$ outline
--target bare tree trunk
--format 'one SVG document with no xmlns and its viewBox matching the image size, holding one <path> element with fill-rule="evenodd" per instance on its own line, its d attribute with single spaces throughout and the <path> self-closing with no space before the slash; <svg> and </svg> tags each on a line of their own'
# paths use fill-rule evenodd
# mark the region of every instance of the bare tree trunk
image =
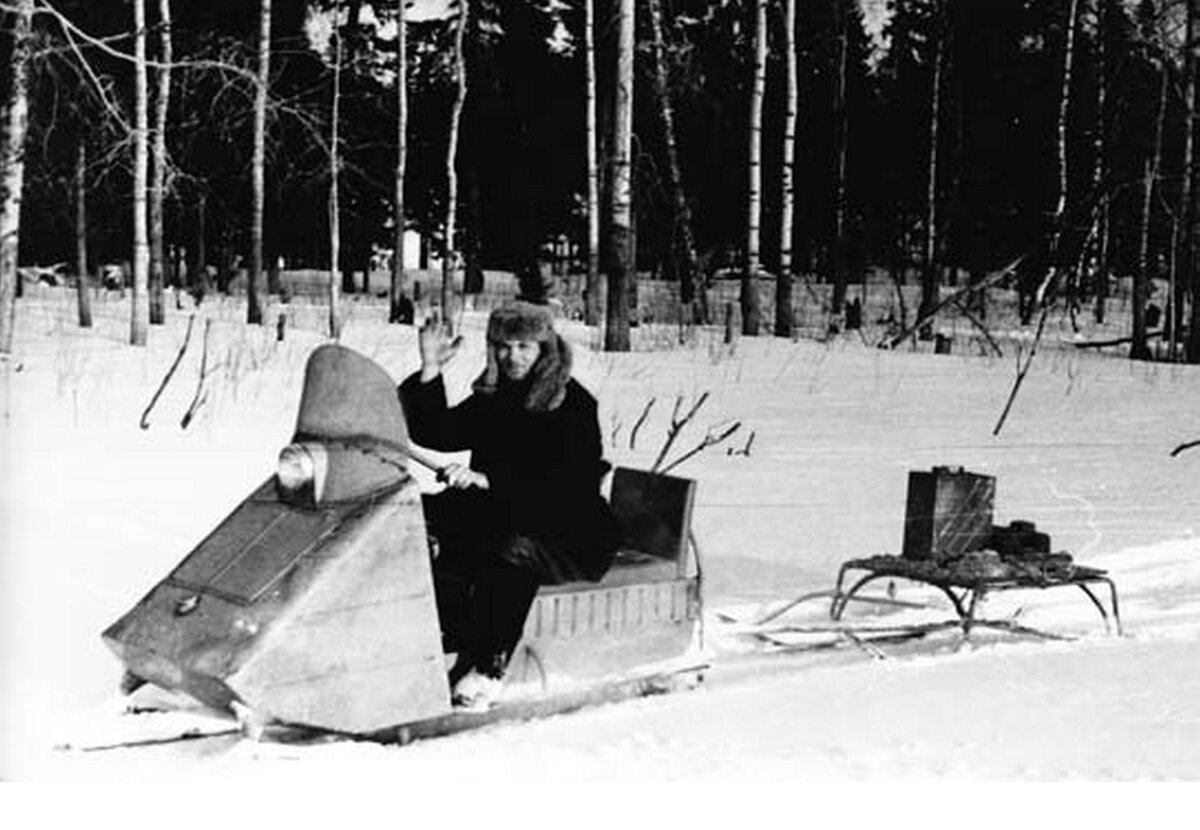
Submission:
<svg viewBox="0 0 1200 830">
<path fill-rule="evenodd" d="M 1167 344 L 1169 361 L 1175 362 L 1177 353 L 1176 299 L 1180 281 L 1178 277 L 1180 245 L 1183 234 L 1181 216 L 1177 215 L 1171 218 L 1170 231 L 1168 265 L 1168 297 L 1163 316 L 1163 337 Z"/>
<path fill-rule="evenodd" d="M 584 295 L 585 323 L 591 327 L 600 323 L 600 246 L 599 235 L 600 220 L 597 147 L 597 114 L 595 40 L 595 0 L 584 0 L 585 12 L 585 33 L 586 121 L 587 207 L 587 270 Z"/>
<path fill-rule="evenodd" d="M 211 289 L 208 270 L 207 227 L 207 196 L 202 191 L 198 196 L 196 204 L 194 256 L 195 260 L 194 273 L 190 274 L 189 281 L 197 305 Z"/>
<path fill-rule="evenodd" d="M 28 124 L 28 68 L 32 38 L 33 0 L 18 0 L 13 16 L 12 47 L 10 62 L 11 76 L 8 86 L 8 96 L 3 102 L 3 130 L 0 134 L 0 354 L 11 354 L 13 347 L 20 224 L 20 211 L 24 178 L 24 147 Z"/>
<path fill-rule="evenodd" d="M 455 70 L 456 88 L 451 115 L 446 162 L 447 190 L 447 214 L 443 244 L 441 303 L 443 318 L 447 322 L 451 321 L 453 277 L 457 270 L 457 248 L 455 239 L 457 216 L 457 193 L 458 187 L 457 164 L 457 150 L 461 119 L 467 88 L 464 38 L 470 11 L 469 0 L 459 0 L 460 9 L 455 31 Z"/>
<path fill-rule="evenodd" d="M 1178 266 L 1190 273 L 1192 266 L 1193 215 L 1195 102 L 1195 86 L 1196 58 L 1195 52 L 1196 12 L 1192 0 L 1186 2 L 1185 18 L 1183 84 L 1184 112 L 1184 139 L 1182 173 L 1177 225 L 1179 242 L 1173 253 L 1172 282 L 1169 312 L 1167 317 L 1169 353 L 1170 361 L 1177 361 L 1186 351 L 1181 330 L 1185 297 L 1185 280 L 1178 279 Z"/>
<path fill-rule="evenodd" d="M 1097 251 L 1095 261 L 1094 286 L 1094 319 L 1099 325 L 1105 322 L 1108 292 L 1109 272 L 1108 255 L 1110 202 L 1104 190 L 1108 172 L 1107 104 L 1109 63 L 1108 52 L 1108 29 L 1111 19 L 1109 7 L 1110 0 L 1096 0 L 1097 32 L 1097 98 L 1096 102 L 1097 122 L 1093 139 L 1094 156 L 1092 182 L 1093 193 L 1098 202 Z"/>
<path fill-rule="evenodd" d="M 606 311 L 605 350 L 625 352 L 631 349 L 628 291 L 636 291 L 636 263 L 632 240 L 632 133 L 634 82 L 634 46 L 635 0 L 620 0 L 616 22 L 617 28 L 616 100 L 615 104 L 609 223 L 612 269 L 608 276 Z"/>
<path fill-rule="evenodd" d="M 83 328 L 91 328 L 93 324 L 88 272 L 86 194 L 86 141 L 81 137 L 77 154 L 75 177 L 75 223 L 77 294 L 79 326 Z"/>
<path fill-rule="evenodd" d="M 838 68 L 835 81 L 834 110 L 836 158 L 834 244 L 834 278 L 832 305 L 834 313 L 840 317 L 845 301 L 848 278 L 847 271 L 847 242 L 846 238 L 848 119 L 847 93 L 848 51 L 848 15 L 845 4 L 850 0 L 837 0 L 838 42 Z"/>
<path fill-rule="evenodd" d="M 332 100 L 330 158 L 330 170 L 331 178 L 328 202 L 330 245 L 330 266 L 328 284 L 329 316 L 329 333 L 332 340 L 339 340 L 341 332 L 339 281 L 338 277 L 340 262 L 340 212 L 338 195 L 340 159 L 339 146 L 339 121 L 342 57 L 342 37 L 335 29 L 334 84 Z"/>
<path fill-rule="evenodd" d="M 479 295 L 484 292 L 485 284 L 480 234 L 482 212 L 481 203 L 482 196 L 477 169 L 472 165 L 468 165 L 465 170 L 464 181 L 465 209 L 462 223 L 463 227 L 463 294 Z"/>
<path fill-rule="evenodd" d="M 1153 191 L 1161 162 L 1163 131 L 1167 98 L 1169 71 L 1164 58 L 1160 67 L 1161 77 L 1157 115 L 1154 129 L 1153 148 L 1151 154 L 1145 161 L 1138 267 L 1134 275 L 1133 285 L 1130 359 L 1146 359 L 1150 357 L 1147 341 L 1146 310 L 1150 281 L 1150 256 L 1149 249 Z"/>
<path fill-rule="evenodd" d="M 767 46 L 766 0 L 755 0 L 755 33 L 754 40 L 755 54 L 753 83 L 750 105 L 749 130 L 749 174 L 746 257 L 741 283 L 742 334 L 757 337 L 761 326 L 761 311 L 757 285 L 760 268 L 760 238 L 762 174 L 761 155 L 763 105 L 765 94 Z"/>
<path fill-rule="evenodd" d="M 263 238 L 265 191 L 265 164 L 266 118 L 270 63 L 271 0 L 260 0 L 257 79 L 254 104 L 254 127 L 252 173 L 252 216 L 250 260 L 247 278 L 247 323 L 252 324 L 263 324 L 263 312 L 259 297 L 259 287 L 263 272 Z"/>
<path fill-rule="evenodd" d="M 783 151 L 782 204 L 780 251 L 780 268 L 776 280 L 775 321 L 775 336 L 792 337 L 795 329 L 795 315 L 793 307 L 793 231 L 795 196 L 796 138 L 798 115 L 798 72 L 795 37 L 797 0 L 784 0 L 784 50 L 786 62 L 786 110 Z"/>
<path fill-rule="evenodd" d="M 940 116 L 941 82 L 944 54 L 944 0 L 938 0 L 934 10 L 935 20 L 934 24 L 933 65 L 931 84 L 931 105 L 928 135 L 929 139 L 926 193 L 925 249 L 921 286 L 921 299 L 918 309 L 918 318 L 926 317 L 938 301 L 938 264 L 937 259 L 938 223 L 937 204 L 938 148 L 940 137 Z M 932 325 L 927 323 L 921 327 L 919 337 L 926 340 L 933 338 Z"/>
<path fill-rule="evenodd" d="M 1198 264 L 1197 249 L 1200 242 L 1197 225 L 1198 216 L 1195 161 L 1196 99 L 1196 74 L 1200 67 L 1196 52 L 1197 20 L 1198 11 L 1196 0 L 1186 0 L 1185 65 L 1185 143 L 1181 200 L 1182 232 L 1182 250 L 1178 256 L 1187 277 L 1180 280 L 1177 289 L 1173 294 L 1172 325 L 1173 333 L 1172 358 L 1177 359 L 1174 341 L 1178 340 L 1183 358 L 1193 363 L 1200 363 L 1200 333 L 1196 330 L 1200 319 L 1200 276 L 1197 272 Z M 1188 341 L 1184 342 L 1182 327 L 1185 297 L 1191 295 L 1192 317 Z"/>
<path fill-rule="evenodd" d="M 406 0 L 396 0 L 397 28 L 396 94 L 397 106 L 397 153 L 394 192 L 394 223 L 393 256 L 389 294 L 389 323 L 413 322 L 406 312 L 405 293 L 405 232 L 406 228 L 404 191 L 406 171 L 408 106 L 407 85 L 407 45 Z"/>
<path fill-rule="evenodd" d="M 692 227 L 692 218 L 683 183 L 678 153 L 662 22 L 662 0 L 647 0 L 651 27 L 654 64 L 655 89 L 659 104 L 657 111 L 660 117 L 667 159 L 667 170 L 673 210 L 672 254 L 678 254 L 681 306 L 688 309 L 686 320 L 695 320 L 697 263 Z"/>
<path fill-rule="evenodd" d="M 1059 269 L 1059 252 L 1062 230 L 1062 221 L 1067 204 L 1069 176 L 1068 163 L 1067 133 L 1072 77 L 1075 35 L 1078 12 L 1078 0 L 1070 0 L 1066 30 L 1066 41 L 1064 50 L 1062 83 L 1057 124 L 1056 159 L 1058 171 L 1058 191 L 1052 217 L 1050 253 L 1048 265 L 1051 269 Z"/>
<path fill-rule="evenodd" d="M 151 170 L 149 213 L 150 250 L 149 255 L 149 323 L 160 325 L 166 321 L 163 296 L 165 281 L 164 228 L 164 206 L 167 168 L 166 133 L 170 88 L 170 66 L 172 59 L 171 20 L 170 0 L 159 0 L 160 34 L 159 40 L 161 65 L 157 71 L 157 91 L 153 135 L 153 162 Z"/>
<path fill-rule="evenodd" d="M 147 229 L 148 116 L 148 98 L 146 53 L 145 0 L 134 0 L 135 54 L 135 107 L 133 200 L 133 279 L 130 341 L 132 345 L 146 346 L 149 315 L 148 283 L 149 253 Z"/>
<path fill-rule="evenodd" d="M 1069 0 L 1067 18 L 1065 22 L 1065 41 L 1063 53 L 1063 68 L 1054 148 L 1057 177 L 1057 187 L 1054 204 L 1047 206 L 1044 235 L 1046 240 L 1045 259 L 1041 273 L 1034 267 L 1022 269 L 1019 287 L 1020 320 L 1023 325 L 1031 322 L 1035 305 L 1040 304 L 1045 315 L 1053 299 L 1053 291 L 1062 272 L 1060 251 L 1064 217 L 1066 208 L 1069 184 L 1067 134 L 1071 93 L 1075 32 L 1078 14 L 1078 0 Z M 1038 331 L 1044 330 L 1044 321 L 1039 321 Z"/>
</svg>

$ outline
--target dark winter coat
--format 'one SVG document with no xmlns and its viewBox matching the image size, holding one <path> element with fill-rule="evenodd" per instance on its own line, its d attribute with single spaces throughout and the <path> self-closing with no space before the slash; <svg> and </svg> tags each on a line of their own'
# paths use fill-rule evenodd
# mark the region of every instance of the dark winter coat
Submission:
<svg viewBox="0 0 1200 830">
<path fill-rule="evenodd" d="M 543 581 L 554 582 L 579 576 L 597 581 L 611 565 L 618 542 L 617 524 L 599 490 L 601 479 L 609 467 L 603 458 L 596 399 L 574 379 L 566 380 L 564 397 L 554 409 L 532 412 L 525 404 L 527 390 L 520 388 L 475 393 L 455 407 L 448 407 L 441 377 L 424 384 L 416 372 L 400 385 L 399 392 L 411 437 L 417 444 L 441 451 L 471 450 L 471 468 L 486 475 L 491 485 L 487 491 L 466 490 L 457 494 L 457 503 L 473 505 L 469 522 L 484 522 L 501 538 L 532 537 L 552 560 L 549 568 L 539 568 Z"/>
</svg>

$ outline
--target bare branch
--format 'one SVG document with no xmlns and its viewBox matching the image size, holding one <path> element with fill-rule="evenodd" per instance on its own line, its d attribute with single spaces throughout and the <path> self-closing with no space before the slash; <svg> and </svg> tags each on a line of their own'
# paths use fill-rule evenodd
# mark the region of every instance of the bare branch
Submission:
<svg viewBox="0 0 1200 830">
<path fill-rule="evenodd" d="M 714 433 L 716 427 L 712 427 L 702 440 L 696 446 L 662 469 L 654 471 L 661 474 L 665 474 L 700 452 L 712 446 L 716 446 L 727 439 L 740 428 L 742 422 L 735 422 L 720 433 Z"/>
<path fill-rule="evenodd" d="M 1043 333 L 1045 324 L 1050 310 L 1049 305 L 1043 305 L 1042 312 L 1040 316 L 1036 333 L 1028 355 L 1023 365 L 1018 354 L 1018 366 L 1017 375 L 1004 408 L 993 430 L 993 436 L 998 435 L 1002 428 L 1026 376 L 1030 369 Z"/>
<path fill-rule="evenodd" d="M 64 24 L 63 28 L 69 47 L 78 59 L 81 69 L 95 87 L 99 99 L 104 107 L 118 124 L 127 132 L 132 129 L 125 119 L 117 106 L 110 98 L 106 87 L 96 75 L 90 64 L 84 56 L 75 38 L 71 29 Z"/>
<path fill-rule="evenodd" d="M 1073 345 L 1077 348 L 1083 349 L 1092 348 L 1100 348 L 1127 344 L 1131 343 L 1133 338 L 1130 336 L 1125 336 L 1104 340 L 1099 340 L 1075 342 Z M 1165 332 L 1162 330 L 1147 331 L 1146 337 L 1148 340 L 1163 337 Z"/>
<path fill-rule="evenodd" d="M 639 430 L 646 420 L 657 399 L 652 397 L 646 404 L 641 414 L 631 429 L 629 441 L 629 450 L 635 449 L 637 436 Z"/>
<path fill-rule="evenodd" d="M 1170 453 L 1170 457 L 1175 457 L 1185 451 L 1200 445 L 1200 440 L 1192 441 L 1183 443 L 1174 448 Z"/>
<path fill-rule="evenodd" d="M 189 318 L 183 342 L 174 360 L 148 405 L 142 414 L 139 424 L 142 430 L 149 429 L 149 415 L 179 366 L 188 346 L 193 329 L 195 318 L 194 312 Z"/>
<path fill-rule="evenodd" d="M 203 341 L 203 348 L 196 391 L 192 400 L 180 423 L 181 429 L 186 429 L 199 409 L 207 399 L 207 395 L 204 391 L 204 383 L 207 373 L 208 345 L 212 319 L 206 319 Z"/>
<path fill-rule="evenodd" d="M 961 297 L 987 288 L 1010 275 L 1025 258 L 1024 254 L 1012 261 L 1009 265 L 978 282 L 967 285 L 934 305 L 926 314 L 922 315 L 908 328 L 886 343 L 887 347 L 893 349 L 911 337 L 946 307 L 952 303 L 956 303 Z"/>
<path fill-rule="evenodd" d="M 37 0 L 38 7 L 34 12 L 48 14 L 56 20 L 68 36 L 73 34 L 83 41 L 110 56 L 131 63 L 135 63 L 135 57 L 109 45 L 107 39 L 94 36 L 88 33 L 74 23 L 47 0 Z M 228 63 L 206 60 L 193 60 L 178 62 L 163 62 L 146 60 L 144 65 L 160 69 L 189 68 L 214 68 L 234 73 L 253 83 L 259 83 L 256 74 L 250 70 Z M 8 8 L 0 5 L 0 9 Z"/>
<path fill-rule="evenodd" d="M 995 352 L 998 357 L 1003 357 L 1003 351 L 991 334 L 989 329 L 968 309 L 961 297 L 957 302 L 961 312 L 981 333 Z"/>
<path fill-rule="evenodd" d="M 673 409 L 667 437 L 655 461 L 651 467 L 652 472 L 657 471 L 681 431 L 692 419 L 709 397 L 709 392 L 705 391 L 698 399 L 689 411 L 680 419 L 679 413 L 683 403 L 683 395 L 677 396 Z"/>
</svg>

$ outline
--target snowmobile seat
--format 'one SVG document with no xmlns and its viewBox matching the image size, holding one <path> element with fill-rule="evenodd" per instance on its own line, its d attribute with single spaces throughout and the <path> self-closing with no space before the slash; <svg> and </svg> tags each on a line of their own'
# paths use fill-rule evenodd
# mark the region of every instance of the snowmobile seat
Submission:
<svg viewBox="0 0 1200 830">
<path fill-rule="evenodd" d="M 610 502 L 621 531 L 621 546 L 608 573 L 598 583 L 576 582 L 542 588 L 543 594 L 651 582 L 666 582 L 686 577 L 688 548 L 696 484 L 694 480 L 627 468 L 617 467 L 613 473 Z"/>
<path fill-rule="evenodd" d="M 579 683 L 606 677 L 627 677 L 687 657 L 697 642 L 702 609 L 701 573 L 690 529 L 696 481 L 622 467 L 613 471 L 610 502 L 621 531 L 621 544 L 614 562 L 603 578 L 595 582 L 584 580 L 540 587 L 527 619 L 522 644 L 510 670 L 511 677 L 535 680 L 561 675 Z"/>
</svg>

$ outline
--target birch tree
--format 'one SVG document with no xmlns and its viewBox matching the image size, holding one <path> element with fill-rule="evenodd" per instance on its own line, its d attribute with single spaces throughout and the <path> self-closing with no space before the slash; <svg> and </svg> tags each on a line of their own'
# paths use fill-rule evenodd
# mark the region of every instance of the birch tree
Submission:
<svg viewBox="0 0 1200 830">
<path fill-rule="evenodd" d="M 762 168 L 761 154 L 763 106 L 765 94 L 767 53 L 766 0 L 755 0 L 754 73 L 750 104 L 747 223 L 746 255 L 741 285 L 742 333 L 753 337 L 759 334 L 761 312 L 756 280 L 760 269 L 759 253 L 760 241 Z"/>
<path fill-rule="evenodd" d="M 32 41 L 33 0 L 17 0 L 13 15 L 12 44 L 8 93 L 1 112 L 3 132 L 0 136 L 0 354 L 12 354 L 14 337 L 21 199 L 24 180 L 25 139 L 28 127 L 28 99 L 29 65 Z"/>
<path fill-rule="evenodd" d="M 156 72 L 157 84 L 153 133 L 153 149 L 149 201 L 149 278 L 150 296 L 149 319 L 152 324 L 163 324 L 165 320 L 163 296 L 165 281 L 164 228 L 164 207 L 167 172 L 166 133 L 171 81 L 171 65 L 173 57 L 171 29 L 171 11 L 170 0 L 158 0 L 159 25 L 159 44 L 160 62 Z"/>
<path fill-rule="evenodd" d="M 782 46 L 786 63 L 786 108 L 782 160 L 782 175 L 780 267 L 776 280 L 775 309 L 775 336 L 790 337 L 794 334 L 795 320 L 793 305 L 793 223 L 795 200 L 796 137 L 798 117 L 798 66 L 795 37 L 796 21 L 796 0 L 784 0 L 784 38 Z"/>
<path fill-rule="evenodd" d="M 608 275 L 606 309 L 605 351 L 629 351 L 631 347 L 628 292 L 637 290 L 633 243 L 631 162 L 632 152 L 633 87 L 635 5 L 634 0 L 619 0 L 616 22 L 617 48 L 615 102 L 613 129 L 611 187 L 609 209 L 609 227 L 612 269 Z"/>
<path fill-rule="evenodd" d="M 457 147 L 467 87 L 464 39 L 470 11 L 469 0 L 458 0 L 460 8 L 455 30 L 455 96 L 452 104 L 446 160 L 447 205 L 443 247 L 441 301 L 443 320 L 449 323 L 451 319 L 453 276 L 456 271 L 457 251 L 455 240 L 457 217 L 457 193 L 458 187 L 457 164 Z"/>
<path fill-rule="evenodd" d="M 407 0 L 396 0 L 397 44 L 396 83 L 397 124 L 396 129 L 397 154 L 395 172 L 393 207 L 394 232 L 393 241 L 393 255 L 389 293 L 389 323 L 405 322 L 405 230 L 406 226 L 404 193 L 407 157 L 408 98 L 407 87 L 407 31 L 406 10 Z"/>
<path fill-rule="evenodd" d="M 1157 112 L 1150 151 L 1145 160 L 1142 187 L 1142 205 L 1137 267 L 1134 273 L 1131 307 L 1131 359 L 1148 359 L 1150 355 L 1147 340 L 1146 309 L 1151 276 L 1150 251 L 1150 231 L 1155 184 L 1161 164 L 1164 126 L 1169 78 L 1169 69 L 1164 56 L 1159 62 L 1160 82 Z"/>
<path fill-rule="evenodd" d="M 1062 231 L 1062 221 L 1066 211 L 1069 177 L 1067 135 L 1072 83 L 1075 36 L 1078 12 L 1078 0 L 1069 0 L 1063 61 L 1063 71 L 1056 131 L 1056 144 L 1055 149 L 1058 179 L 1057 197 L 1052 214 L 1052 233 L 1050 249 L 1050 268 L 1057 268 Z"/>
<path fill-rule="evenodd" d="M 134 0 L 133 5 L 135 37 L 134 41 L 135 103 L 133 194 L 133 286 L 131 302 L 131 324 L 130 341 L 132 345 L 146 346 L 149 317 L 148 278 L 149 262 L 149 250 L 147 230 L 148 115 L 148 101 L 145 11 L 145 0 Z"/>
<path fill-rule="evenodd" d="M 590 326 L 598 325 L 600 320 L 599 227 L 599 198 L 597 144 L 597 109 L 595 41 L 595 0 L 584 0 L 585 21 L 584 25 L 586 108 L 587 244 L 587 272 L 585 286 L 585 323 Z"/>
<path fill-rule="evenodd" d="M 335 27 L 333 34 L 334 56 L 334 71 L 331 110 L 331 136 L 329 145 L 330 185 L 328 204 L 330 255 L 330 267 L 328 280 L 329 332 L 331 339 L 339 340 L 341 331 L 339 285 L 340 245 L 339 170 L 340 166 L 339 131 L 342 58 L 342 37 Z M 340 4 L 335 4 L 335 13 L 340 13 Z"/>
<path fill-rule="evenodd" d="M 1185 69 L 1186 109 L 1185 123 L 1186 139 L 1183 170 L 1185 192 L 1181 198 L 1184 216 L 1184 249 L 1181 256 L 1187 277 L 1191 303 L 1188 341 L 1184 346 L 1185 358 L 1192 363 L 1200 363 L 1200 206 L 1196 205 L 1200 194 L 1197 189 L 1195 162 L 1195 132 L 1198 124 L 1195 113 L 1197 74 L 1200 70 L 1196 41 L 1200 12 L 1197 0 L 1187 0 L 1186 7 Z M 1183 320 L 1183 285 L 1177 296 L 1181 302 L 1175 319 Z"/>
<path fill-rule="evenodd" d="M 1196 15 L 1193 0 L 1186 0 L 1185 15 L 1183 77 L 1184 129 L 1182 155 L 1182 171 L 1178 210 L 1179 243 L 1176 247 L 1170 296 L 1170 313 L 1167 318 L 1169 338 L 1169 356 L 1172 361 L 1179 359 L 1183 333 L 1179 331 L 1185 297 L 1184 281 L 1177 277 L 1178 264 L 1182 264 L 1186 273 L 1191 273 L 1194 266 L 1191 254 L 1193 247 L 1193 199 L 1194 175 L 1195 87 L 1196 57 L 1195 53 Z"/>
<path fill-rule="evenodd" d="M 938 221 L 937 207 L 938 153 L 940 137 L 940 113 L 941 83 L 945 46 L 944 42 L 945 26 L 944 0 L 935 0 L 933 11 L 933 62 L 930 87 L 930 116 L 928 134 L 929 145 L 927 159 L 925 237 L 921 300 L 918 312 L 918 319 L 927 317 L 938 301 L 937 225 Z M 928 323 L 921 328 L 921 336 L 925 339 L 932 338 L 932 326 Z"/>
<path fill-rule="evenodd" d="M 270 37 L 272 13 L 270 0 L 260 0 L 259 16 L 257 82 L 255 86 L 252 173 L 252 201 L 250 262 L 247 277 L 247 323 L 260 325 L 263 321 L 263 312 L 259 296 L 259 287 L 264 264 L 263 239 L 265 188 L 266 115 L 270 69 Z"/>
<path fill-rule="evenodd" d="M 837 33 L 838 63 L 834 86 L 834 122 L 836 159 L 834 205 L 834 281 L 831 304 L 835 315 L 840 317 L 844 308 L 848 278 L 847 271 L 847 246 L 846 233 L 848 136 L 849 130 L 847 96 L 849 60 L 849 15 L 846 8 L 847 0 L 837 0 Z"/>
<path fill-rule="evenodd" d="M 1111 22 L 1111 0 L 1096 0 L 1095 12 L 1097 35 L 1096 125 L 1093 134 L 1092 192 L 1098 201 L 1095 220 L 1094 291 L 1093 317 L 1096 323 L 1104 324 L 1106 316 L 1109 272 L 1108 253 L 1111 209 L 1110 200 L 1103 191 L 1108 177 L 1108 141 L 1107 137 L 1108 119 L 1108 91 L 1110 66 L 1109 51 L 1109 26 Z M 1189 7 L 1194 0 L 1188 0 Z"/>
<path fill-rule="evenodd" d="M 667 157 L 667 173 L 672 209 L 672 254 L 677 256 L 679 274 L 681 311 L 688 323 L 696 319 L 696 281 L 698 269 L 690 209 L 683 183 L 676 138 L 674 110 L 671 99 L 665 40 L 663 35 L 662 0 L 647 0 L 652 39 L 655 92 L 659 104 L 657 108 Z"/>
</svg>

